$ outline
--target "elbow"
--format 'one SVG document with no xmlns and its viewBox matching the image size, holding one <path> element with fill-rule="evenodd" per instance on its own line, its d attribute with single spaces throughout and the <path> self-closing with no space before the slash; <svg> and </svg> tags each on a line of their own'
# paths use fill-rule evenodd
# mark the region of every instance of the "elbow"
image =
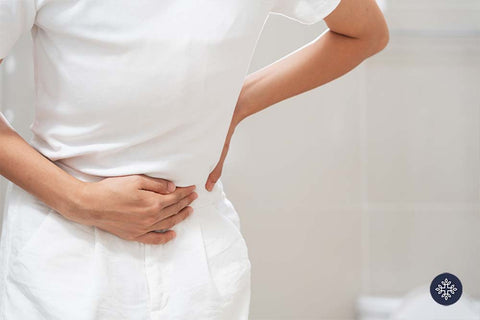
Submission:
<svg viewBox="0 0 480 320">
<path fill-rule="evenodd" d="M 387 47 L 388 44 L 390 40 L 390 35 L 388 27 L 384 22 L 380 27 L 378 27 L 376 32 L 370 37 L 370 55 L 372 55 L 378 53 Z"/>
<path fill-rule="evenodd" d="M 390 40 L 390 35 L 389 30 L 386 23 L 382 29 L 382 31 L 380 34 L 377 39 L 377 52 L 379 52 L 386 48 Z"/>
</svg>

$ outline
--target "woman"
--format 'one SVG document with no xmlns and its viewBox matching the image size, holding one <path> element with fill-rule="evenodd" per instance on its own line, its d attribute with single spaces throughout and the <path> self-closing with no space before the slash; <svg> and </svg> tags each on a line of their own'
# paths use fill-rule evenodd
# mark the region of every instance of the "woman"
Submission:
<svg viewBox="0 0 480 320">
<path fill-rule="evenodd" d="M 250 300 L 250 262 L 235 208 L 226 197 L 219 179 L 232 135 L 238 123 L 250 115 L 278 102 L 324 84 L 342 75 L 384 48 L 388 41 L 388 30 L 383 16 L 374 0 L 220 0 L 213 1 L 171 0 L 163 1 L 141 0 L 2 0 L 0 4 L 0 58 L 4 58 L 22 33 L 32 30 L 36 93 L 35 120 L 30 127 L 34 135 L 27 144 L 3 117 L 0 127 L 0 173 L 9 180 L 1 242 L 1 276 L 0 297 L 1 319 L 230 319 L 247 319 Z M 313 42 L 281 60 L 245 77 L 257 41 L 269 13 L 282 14 L 305 25 L 324 20 L 330 28 Z"/>
</svg>

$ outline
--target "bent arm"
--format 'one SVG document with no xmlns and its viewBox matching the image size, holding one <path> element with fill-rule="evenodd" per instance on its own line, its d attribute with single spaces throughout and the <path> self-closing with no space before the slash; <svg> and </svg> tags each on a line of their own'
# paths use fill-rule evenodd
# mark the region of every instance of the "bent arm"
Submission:
<svg viewBox="0 0 480 320">
<path fill-rule="evenodd" d="M 367 58 L 384 49 L 389 40 L 389 34 L 385 18 L 374 0 L 341 0 L 337 8 L 324 19 L 329 29 L 328 29 L 313 41 L 275 62 L 247 76 L 240 94 L 233 118 L 233 123 L 238 123 L 245 118 L 276 103 L 315 88 L 331 81 L 350 71 Z"/>
<path fill-rule="evenodd" d="M 83 182 L 70 175 L 50 161 L 40 153 L 27 142 L 0 117 L 0 174 L 14 183 L 37 197 L 50 207 L 61 213 L 68 211 L 77 205 L 78 197 L 78 192 Z M 2 61 L 0 58 L 0 65 Z"/>
</svg>

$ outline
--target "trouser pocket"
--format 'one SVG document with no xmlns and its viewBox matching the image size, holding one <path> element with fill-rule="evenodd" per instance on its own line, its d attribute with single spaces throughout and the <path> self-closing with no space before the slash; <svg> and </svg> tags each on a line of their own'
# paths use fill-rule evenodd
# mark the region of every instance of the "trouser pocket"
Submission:
<svg viewBox="0 0 480 320">
<path fill-rule="evenodd" d="M 13 190 L 15 196 L 11 197 L 14 202 L 9 205 L 8 230 L 11 247 L 10 256 L 8 260 L 5 285 L 8 309 L 11 315 L 15 315 L 15 319 L 73 319 L 70 315 L 78 313 L 78 319 L 93 319 L 87 317 L 84 310 L 91 309 L 93 281 L 94 248 L 95 240 L 93 227 L 85 226 L 69 220 L 34 196 L 16 185 Z"/>
</svg>

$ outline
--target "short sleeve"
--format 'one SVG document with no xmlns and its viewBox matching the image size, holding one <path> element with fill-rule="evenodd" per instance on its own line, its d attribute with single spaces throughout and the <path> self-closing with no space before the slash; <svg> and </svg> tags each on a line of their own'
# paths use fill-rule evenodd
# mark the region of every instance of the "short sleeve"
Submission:
<svg viewBox="0 0 480 320">
<path fill-rule="evenodd" d="M 337 7 L 341 0 L 273 0 L 274 3 L 270 13 L 283 15 L 300 23 L 310 25 L 318 22 L 322 20 L 332 12 Z"/>
<path fill-rule="evenodd" d="M 36 7 L 35 0 L 0 0 L 0 59 L 5 58 L 22 34 L 30 30 L 34 24 L 36 12 Z"/>
</svg>

